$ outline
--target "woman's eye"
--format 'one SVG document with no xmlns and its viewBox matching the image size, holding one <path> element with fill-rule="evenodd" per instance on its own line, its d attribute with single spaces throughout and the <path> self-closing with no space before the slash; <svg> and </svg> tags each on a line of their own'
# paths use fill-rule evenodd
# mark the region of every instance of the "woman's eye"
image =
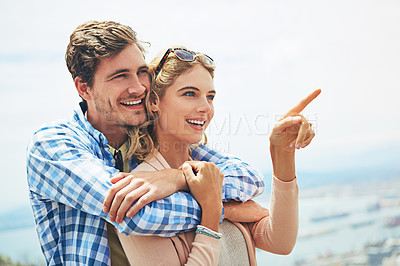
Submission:
<svg viewBox="0 0 400 266">
<path fill-rule="evenodd" d="M 215 95 L 208 95 L 207 98 L 208 99 L 212 101 L 213 100 L 214 100 Z"/>
<path fill-rule="evenodd" d="M 186 92 L 182 95 L 187 96 L 195 96 L 195 93 L 191 91 L 187 91 L 189 92 Z"/>
</svg>

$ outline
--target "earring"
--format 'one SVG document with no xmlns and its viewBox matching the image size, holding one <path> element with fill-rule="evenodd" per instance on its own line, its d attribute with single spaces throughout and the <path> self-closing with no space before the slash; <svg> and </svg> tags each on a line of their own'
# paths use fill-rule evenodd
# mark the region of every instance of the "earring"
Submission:
<svg viewBox="0 0 400 266">
<path fill-rule="evenodd" d="M 208 141 L 208 140 L 207 136 L 205 132 L 203 132 L 203 139 L 201 144 L 199 145 L 206 145 Z"/>
</svg>

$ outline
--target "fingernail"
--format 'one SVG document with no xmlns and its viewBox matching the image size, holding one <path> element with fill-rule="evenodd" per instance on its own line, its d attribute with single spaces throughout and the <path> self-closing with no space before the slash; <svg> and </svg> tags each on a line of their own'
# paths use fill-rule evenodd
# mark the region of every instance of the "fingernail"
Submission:
<svg viewBox="0 0 400 266">
<path fill-rule="evenodd" d="M 117 223 L 121 223 L 122 221 L 122 219 L 118 216 L 117 215 L 116 221 Z"/>
<path fill-rule="evenodd" d="M 302 148 L 306 147 L 306 144 L 304 144 L 303 143 Z"/>
<path fill-rule="evenodd" d="M 295 147 L 294 146 L 293 142 L 292 145 L 291 143 L 289 147 L 291 148 Z"/>
<path fill-rule="evenodd" d="M 131 211 L 129 211 L 126 216 L 129 218 L 132 218 L 133 216 L 133 212 Z"/>
<path fill-rule="evenodd" d="M 106 213 L 108 212 L 108 208 L 104 206 L 103 208 L 103 212 Z"/>
<path fill-rule="evenodd" d="M 301 147 L 301 143 L 298 143 L 297 146 L 297 148 L 300 148 Z"/>
</svg>

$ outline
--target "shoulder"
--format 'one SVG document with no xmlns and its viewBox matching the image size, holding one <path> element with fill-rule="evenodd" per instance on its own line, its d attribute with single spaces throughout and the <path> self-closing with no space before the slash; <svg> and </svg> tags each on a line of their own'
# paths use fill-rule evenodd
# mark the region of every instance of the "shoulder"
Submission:
<svg viewBox="0 0 400 266">
<path fill-rule="evenodd" d="M 54 149 L 58 150 L 63 147 L 71 148 L 74 146 L 79 146 L 87 144 L 90 144 L 89 134 L 76 122 L 72 120 L 59 120 L 57 121 L 49 122 L 44 124 L 37 129 L 33 134 L 30 140 L 27 148 L 27 152 L 31 153 L 34 151 L 45 150 L 47 153 Z"/>
<path fill-rule="evenodd" d="M 213 162 L 218 165 L 221 164 L 228 165 L 239 165 L 243 164 L 247 165 L 244 161 L 230 154 L 213 149 L 205 145 L 202 145 L 192 150 L 192 158 L 196 160 L 203 161 Z"/>
<path fill-rule="evenodd" d="M 202 145 L 193 149 L 192 150 L 192 158 L 196 160 L 203 161 L 209 161 L 216 162 L 220 160 L 229 157 L 205 145 Z"/>
<path fill-rule="evenodd" d="M 80 127 L 77 122 L 70 120 L 56 120 L 58 121 L 49 122 L 45 123 L 38 128 L 33 134 L 32 140 L 33 139 L 38 139 L 51 136 L 60 135 L 73 134 L 71 135 L 80 134 L 78 133 L 84 129 Z"/>
<path fill-rule="evenodd" d="M 33 134 L 32 139 L 40 140 L 43 138 L 53 137 L 60 136 L 68 136 L 73 137 L 79 135 L 82 137 L 86 136 L 93 135 L 94 128 L 87 122 L 81 109 L 75 109 L 71 117 L 66 119 L 61 119 L 50 122 L 45 123 L 40 126 Z"/>
</svg>

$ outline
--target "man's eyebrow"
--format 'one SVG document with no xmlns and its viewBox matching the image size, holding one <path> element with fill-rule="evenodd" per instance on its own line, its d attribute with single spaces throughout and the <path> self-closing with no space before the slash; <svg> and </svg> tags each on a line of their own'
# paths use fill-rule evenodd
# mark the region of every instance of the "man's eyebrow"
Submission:
<svg viewBox="0 0 400 266">
<path fill-rule="evenodd" d="M 121 73 L 129 72 L 129 69 L 117 69 L 117 70 L 113 72 L 109 75 L 105 78 L 107 79 L 111 79 L 110 78 Z"/>
</svg>

